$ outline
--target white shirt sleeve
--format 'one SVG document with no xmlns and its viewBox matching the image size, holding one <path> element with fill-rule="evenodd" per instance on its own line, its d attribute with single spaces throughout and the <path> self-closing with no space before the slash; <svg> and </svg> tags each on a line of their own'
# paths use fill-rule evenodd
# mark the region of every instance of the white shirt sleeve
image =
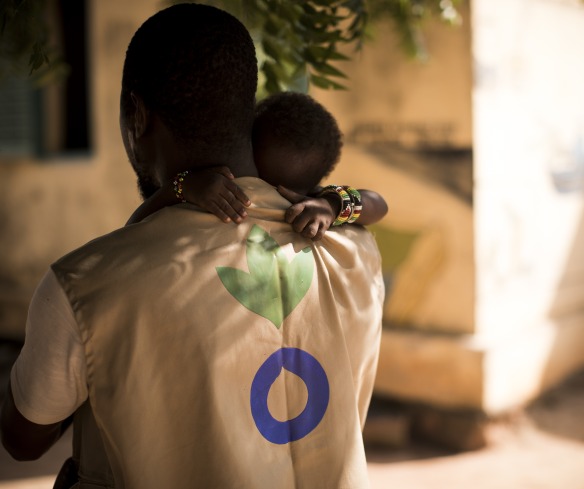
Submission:
<svg viewBox="0 0 584 489">
<path fill-rule="evenodd" d="M 59 422 L 67 418 L 87 399 L 86 362 L 81 335 L 68 299 L 57 280 L 52 270 L 49 270 L 37 287 L 29 307 L 24 346 L 11 371 L 11 383 L 15 404 L 21 414 L 31 422 L 44 425 Z"/>
</svg>

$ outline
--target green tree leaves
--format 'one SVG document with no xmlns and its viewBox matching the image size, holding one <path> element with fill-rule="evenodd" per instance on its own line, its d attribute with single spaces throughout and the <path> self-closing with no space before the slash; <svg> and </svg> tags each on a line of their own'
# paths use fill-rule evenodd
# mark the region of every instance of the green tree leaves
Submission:
<svg viewBox="0 0 584 489">
<path fill-rule="evenodd" d="M 49 30 L 47 21 L 46 0 L 1 0 L 0 5 L 0 81 L 6 77 L 14 75 L 23 75 L 27 73 L 32 76 L 33 82 L 40 85 L 45 82 L 54 80 L 66 74 L 67 68 L 58 50 L 49 45 Z"/>
<path fill-rule="evenodd" d="M 241 270 L 229 267 L 216 267 L 219 276 L 226 289 L 245 307 L 251 311 L 269 320 L 279 329 L 285 319 L 294 309 L 306 294 L 312 282 L 314 266 L 314 261 L 311 248 L 307 247 L 300 252 L 289 262 L 282 249 L 268 233 L 255 224 L 251 230 L 246 243 L 246 250 L 249 273 Z"/>
<path fill-rule="evenodd" d="M 284 90 L 307 91 L 309 84 L 325 89 L 346 89 L 346 75 L 338 63 L 349 59 L 348 48 L 359 50 L 368 37 L 372 21 L 385 18 L 391 21 L 400 37 L 404 52 L 413 57 L 424 58 L 426 53 L 422 28 L 423 21 L 430 18 L 439 18 L 455 25 L 460 19 L 456 6 L 461 0 L 203 0 L 203 3 L 211 4 L 230 12 L 242 21 L 250 31 L 256 44 L 260 66 L 260 84 L 258 98 Z M 36 73 L 42 69 L 58 67 L 58 55 L 47 48 L 48 32 L 46 0 L 1 0 L 0 8 L 0 79 L 2 75 L 2 62 L 7 60 L 14 64 L 22 65 L 22 60 L 29 61 L 29 70 Z M 161 7 L 167 6 L 185 0 L 162 0 Z"/>
<path fill-rule="evenodd" d="M 426 49 L 422 32 L 422 22 L 429 18 L 440 18 L 454 24 L 460 18 L 454 6 L 461 0 L 230 0 L 210 0 L 205 3 L 214 5 L 230 12 L 241 20 L 251 32 L 257 45 L 260 68 L 260 83 L 258 98 L 285 90 L 307 91 L 310 84 L 323 89 L 345 90 L 347 77 L 338 63 L 349 59 L 347 47 L 357 50 L 361 49 L 365 40 L 369 37 L 371 21 L 385 18 L 391 20 L 399 35 L 404 50 L 410 57 L 426 58 Z M 168 0 L 169 4 L 183 0 Z"/>
</svg>

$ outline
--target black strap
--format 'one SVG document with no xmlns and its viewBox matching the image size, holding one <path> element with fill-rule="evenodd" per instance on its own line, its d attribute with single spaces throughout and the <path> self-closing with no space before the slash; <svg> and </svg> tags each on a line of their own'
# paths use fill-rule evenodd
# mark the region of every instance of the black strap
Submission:
<svg viewBox="0 0 584 489">
<path fill-rule="evenodd" d="M 56 479 L 54 484 L 53 489 L 69 489 L 79 482 L 78 473 L 78 467 L 76 462 L 72 458 L 68 458 L 64 463 L 59 472 Z"/>
</svg>

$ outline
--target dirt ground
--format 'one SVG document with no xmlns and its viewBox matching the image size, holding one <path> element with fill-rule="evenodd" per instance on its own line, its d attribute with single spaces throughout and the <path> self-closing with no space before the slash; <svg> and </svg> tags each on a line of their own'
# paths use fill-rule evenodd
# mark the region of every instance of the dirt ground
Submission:
<svg viewBox="0 0 584 489">
<path fill-rule="evenodd" d="M 416 443 L 398 450 L 369 449 L 368 454 L 370 476 L 373 489 L 547 489 L 584 489 L 584 370 L 547 393 L 521 413 L 516 414 L 512 419 L 492 425 L 490 429 L 490 444 L 484 449 L 463 453 L 452 453 L 433 446 Z"/>
<path fill-rule="evenodd" d="M 491 443 L 484 449 L 462 453 L 454 453 L 435 446 L 415 441 L 401 448 L 368 447 L 369 469 L 372 489 L 584 489 L 584 370 L 548 393 L 512 419 L 493 425 L 490 429 Z M 70 451 L 70 432 L 39 461 L 20 463 L 11 460 L 7 453 L 0 448 L 0 489 L 51 489 L 56 472 Z M 6 379 L 6 367 L 0 360 L 0 380 L 3 386 Z M 0 345 L 0 359 L 7 359 L 6 348 Z"/>
</svg>

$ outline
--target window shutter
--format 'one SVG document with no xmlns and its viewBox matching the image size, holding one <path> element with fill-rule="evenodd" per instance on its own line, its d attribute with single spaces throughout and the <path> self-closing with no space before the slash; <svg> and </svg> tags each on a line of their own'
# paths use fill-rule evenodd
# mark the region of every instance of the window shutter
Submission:
<svg viewBox="0 0 584 489">
<path fill-rule="evenodd" d="M 35 150 L 34 90 L 27 78 L 21 77 L 19 78 L 6 78 L 0 82 L 0 156 L 20 156 L 33 154 Z"/>
</svg>

